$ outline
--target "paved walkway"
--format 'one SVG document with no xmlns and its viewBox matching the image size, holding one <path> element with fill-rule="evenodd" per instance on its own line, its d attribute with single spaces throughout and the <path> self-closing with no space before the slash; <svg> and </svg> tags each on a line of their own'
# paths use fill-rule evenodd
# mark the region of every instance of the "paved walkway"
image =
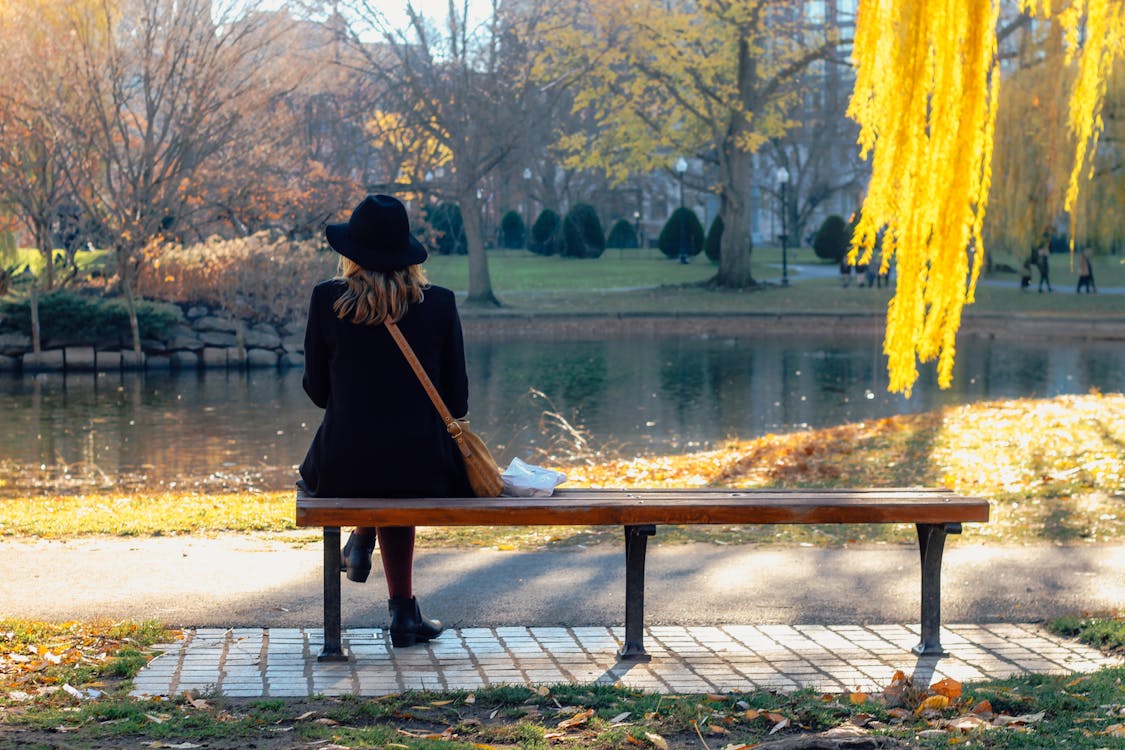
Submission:
<svg viewBox="0 0 1125 750">
<path fill-rule="evenodd" d="M 960 681 L 1001 678 L 1024 673 L 1070 674 L 1122 663 L 1080 644 L 1053 636 L 1035 624 L 951 625 L 944 629 L 942 641 L 950 656 L 916 658 L 908 649 L 920 639 L 916 628 L 900 625 L 836 626 L 808 625 L 727 625 L 719 627 L 649 627 L 644 641 L 653 661 L 647 663 L 619 662 L 613 657 L 623 635 L 621 628 L 579 627 L 510 627 L 454 629 L 426 646 L 390 649 L 388 636 L 380 629 L 346 629 L 343 643 L 351 658 L 347 662 L 319 663 L 316 658 L 324 637 L 319 629 L 278 628 L 198 629 L 185 631 L 182 641 L 159 647 L 166 652 L 152 661 L 134 680 L 134 696 L 175 695 L 190 690 L 235 698 L 349 695 L 375 696 L 411 690 L 471 690 L 504 684 L 529 685 L 572 683 L 618 684 L 654 692 L 699 693 L 811 687 L 825 692 L 876 691 L 889 684 L 896 669 L 912 676 L 915 684 L 930 684 L 947 676 Z"/>
</svg>

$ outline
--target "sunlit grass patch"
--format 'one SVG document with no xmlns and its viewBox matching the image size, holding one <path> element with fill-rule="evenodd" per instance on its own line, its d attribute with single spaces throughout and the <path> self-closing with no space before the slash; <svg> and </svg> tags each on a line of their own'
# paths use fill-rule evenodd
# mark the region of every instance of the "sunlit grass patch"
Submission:
<svg viewBox="0 0 1125 750">
<path fill-rule="evenodd" d="M 678 455 L 613 457 L 594 452 L 540 460 L 568 474 L 567 487 L 659 488 L 670 487 L 946 487 L 991 501 L 991 522 L 966 526 L 965 541 L 1020 543 L 1044 541 L 1114 541 L 1125 537 L 1125 394 L 1093 394 L 988 402 L 747 440 L 730 440 L 714 450 Z M 129 488 L 113 491 L 27 495 L 0 500 L 0 534 L 54 536 L 89 534 L 144 535 L 230 531 L 287 531 L 296 528 L 293 491 L 208 492 L 184 478 L 191 490 Z M 661 528 L 657 541 L 708 541 L 731 544 L 776 542 L 826 544 L 916 541 L 913 525 L 866 525 L 686 526 Z M 513 549 L 620 541 L 618 527 L 441 527 L 421 530 L 423 542 L 431 545 L 478 546 Z"/>
<path fill-rule="evenodd" d="M 232 493 L 210 494 L 169 490 L 151 491 L 130 490 L 125 492 L 21 497 L 0 500 L 0 535 L 66 536 L 88 534 L 132 535 L 153 535 L 231 530 L 248 531 L 279 531 L 295 528 L 294 492 Z"/>
</svg>

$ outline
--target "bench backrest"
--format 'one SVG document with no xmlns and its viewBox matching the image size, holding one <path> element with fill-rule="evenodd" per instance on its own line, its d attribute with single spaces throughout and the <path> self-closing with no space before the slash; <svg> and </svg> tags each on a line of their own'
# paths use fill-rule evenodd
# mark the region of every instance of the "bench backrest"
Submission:
<svg viewBox="0 0 1125 750">
<path fill-rule="evenodd" d="M 561 489 L 547 498 L 410 498 L 406 499 L 316 498 L 298 494 L 296 520 L 299 527 L 347 526 L 484 526 L 692 524 L 943 523 L 988 521 L 989 507 L 987 500 L 957 495 L 947 490 L 901 489 L 767 489 L 740 490 L 706 489 L 642 490 Z"/>
</svg>

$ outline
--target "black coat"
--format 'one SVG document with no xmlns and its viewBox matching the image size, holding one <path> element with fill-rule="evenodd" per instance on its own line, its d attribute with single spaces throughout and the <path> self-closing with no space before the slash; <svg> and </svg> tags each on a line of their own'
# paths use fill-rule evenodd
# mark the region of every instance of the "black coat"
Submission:
<svg viewBox="0 0 1125 750">
<path fill-rule="evenodd" d="M 338 318 L 332 306 L 346 287 L 344 281 L 332 280 L 320 283 L 313 289 L 305 338 L 304 389 L 316 405 L 326 409 L 323 419 L 299 471 L 309 492 L 322 497 L 434 497 L 471 495 L 461 458 L 436 409 L 384 325 L 360 325 Z M 461 327 L 452 291 L 431 285 L 421 303 L 411 304 L 399 327 L 454 416 L 465 416 L 468 410 L 468 387 Z"/>
</svg>

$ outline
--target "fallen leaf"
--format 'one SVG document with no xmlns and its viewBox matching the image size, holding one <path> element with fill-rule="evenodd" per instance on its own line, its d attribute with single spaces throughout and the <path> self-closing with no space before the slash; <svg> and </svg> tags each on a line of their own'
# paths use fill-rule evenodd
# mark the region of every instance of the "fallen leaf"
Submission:
<svg viewBox="0 0 1125 750">
<path fill-rule="evenodd" d="M 664 737 L 657 734 L 646 732 L 645 737 L 648 741 L 651 744 L 659 750 L 668 750 L 668 744 Z"/>
<path fill-rule="evenodd" d="M 328 726 L 334 726 L 339 725 L 339 722 L 333 719 L 326 717 L 322 717 L 314 720 L 313 723 Z"/>
<path fill-rule="evenodd" d="M 989 700 L 985 699 L 976 704 L 971 710 L 971 713 L 978 714 L 993 714 L 993 709 Z"/>
<path fill-rule="evenodd" d="M 432 701 L 430 705 L 439 707 L 449 705 L 455 702 L 452 700 L 439 700 L 437 701 Z"/>
<path fill-rule="evenodd" d="M 1114 724 L 1109 726 L 1104 730 L 1097 734 L 1117 737 L 1125 737 L 1125 725 L 1119 724 Z"/>
<path fill-rule="evenodd" d="M 722 735 L 729 734 L 729 730 L 722 726 L 717 724 L 712 723 L 708 726 L 710 733 Z"/>
<path fill-rule="evenodd" d="M 151 721 L 157 724 L 161 724 L 169 720 L 171 716 L 167 714 L 154 714 L 146 713 L 145 716 L 147 718 Z"/>
<path fill-rule="evenodd" d="M 761 715 L 761 711 L 757 709 L 750 708 L 745 711 L 744 715 L 747 720 L 755 720 Z"/>
<path fill-rule="evenodd" d="M 961 696 L 962 692 L 962 684 L 959 682 L 950 678 L 945 678 L 940 681 L 930 686 L 930 690 L 935 693 L 946 697 L 952 700 Z"/>
<path fill-rule="evenodd" d="M 967 714 L 951 720 L 947 726 L 953 729 L 965 732 L 972 731 L 984 727 L 990 726 L 988 722 L 979 716 L 974 714 Z"/>
<path fill-rule="evenodd" d="M 996 726 L 1004 726 L 1023 725 L 1036 723 L 1042 720 L 1045 716 L 1045 712 L 1037 712 L 1039 713 L 1014 716 L 1004 715 L 1000 715 L 994 718 L 992 723 Z"/>
<path fill-rule="evenodd" d="M 918 706 L 914 712 L 915 715 L 919 715 L 925 711 L 930 710 L 942 710 L 948 708 L 950 704 L 950 699 L 944 695 L 933 695 L 924 699 Z"/>
<path fill-rule="evenodd" d="M 476 700 L 475 694 L 471 693 L 464 698 L 464 704 L 475 704 Z"/>
<path fill-rule="evenodd" d="M 584 711 L 580 711 L 572 716 L 559 722 L 556 727 L 558 730 L 566 730 L 585 723 L 595 714 L 594 709 L 591 708 Z"/>
<path fill-rule="evenodd" d="M 790 724 L 789 718 L 784 718 L 777 722 L 771 729 L 768 734 L 772 735 L 783 729 L 787 728 Z"/>
<path fill-rule="evenodd" d="M 852 716 L 850 720 L 852 724 L 858 727 L 863 727 L 875 719 L 873 715 L 865 713 L 859 713 Z"/>
<path fill-rule="evenodd" d="M 610 724 L 618 724 L 623 722 L 631 716 L 631 712 L 623 712 L 614 717 L 610 720 Z"/>
<path fill-rule="evenodd" d="M 211 707 L 209 703 L 208 704 L 206 700 L 193 698 L 189 698 L 189 703 L 197 709 L 202 710 L 209 710 Z"/>
<path fill-rule="evenodd" d="M 536 691 L 539 696 L 545 697 L 550 694 L 550 689 L 546 686 L 539 686 Z"/>
<path fill-rule="evenodd" d="M 865 693 L 859 692 L 853 692 L 849 694 L 849 699 L 852 705 L 856 705 L 861 704 L 865 702 L 869 699 L 869 695 Z"/>
<path fill-rule="evenodd" d="M 294 719 L 294 721 L 302 721 L 310 718 L 317 715 L 317 711 L 307 711 Z"/>
</svg>

